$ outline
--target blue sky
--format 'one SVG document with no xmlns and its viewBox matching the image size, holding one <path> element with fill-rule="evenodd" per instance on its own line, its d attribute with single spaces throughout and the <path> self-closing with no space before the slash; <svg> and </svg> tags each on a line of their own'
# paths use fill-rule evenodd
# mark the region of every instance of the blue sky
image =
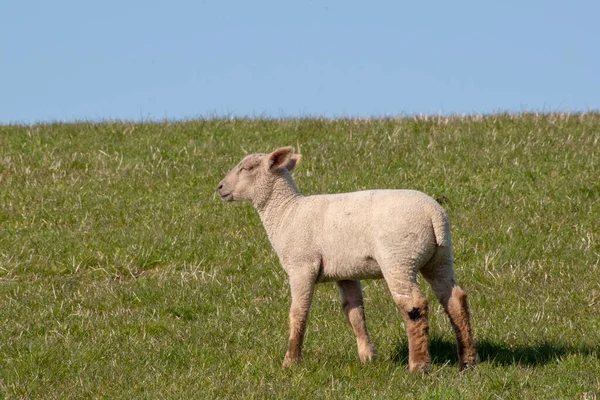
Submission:
<svg viewBox="0 0 600 400">
<path fill-rule="evenodd" d="M 120 119 L 124 120 L 181 119 L 219 115 L 287 117 L 300 116 L 382 116 L 386 115 L 490 113 L 500 111 L 583 111 L 600 109 L 600 1 L 410 1 L 229 1 L 225 0 L 173 1 L 134 0 L 74 1 L 19 1 L 5 1 L 0 7 L 0 123 Z"/>
</svg>

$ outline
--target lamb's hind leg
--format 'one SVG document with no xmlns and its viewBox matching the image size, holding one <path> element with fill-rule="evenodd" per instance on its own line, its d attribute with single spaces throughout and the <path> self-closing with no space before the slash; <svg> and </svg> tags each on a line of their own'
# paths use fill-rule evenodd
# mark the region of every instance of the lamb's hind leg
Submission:
<svg viewBox="0 0 600 400">
<path fill-rule="evenodd" d="M 427 300 L 423 295 L 418 286 L 416 279 L 416 273 L 412 272 L 412 268 L 398 268 L 398 271 L 411 271 L 402 274 L 406 276 L 385 276 L 385 278 L 395 302 L 399 308 L 405 320 L 408 340 L 409 352 L 409 372 L 430 372 L 431 366 L 429 347 L 429 335 L 428 304 Z"/>
<path fill-rule="evenodd" d="M 423 270 L 422 273 L 431 286 L 434 293 L 448 315 L 456 336 L 459 361 L 459 368 L 462 370 L 473 366 L 477 363 L 478 358 L 473 339 L 470 322 L 470 316 L 466 293 L 458 285 L 455 280 L 451 264 L 447 265 L 438 265 Z"/>
<path fill-rule="evenodd" d="M 343 311 L 353 330 L 356 337 L 359 357 L 362 363 L 375 359 L 376 355 L 374 348 L 367 332 L 362 290 L 360 281 L 344 280 L 337 283 L 341 296 Z"/>
</svg>

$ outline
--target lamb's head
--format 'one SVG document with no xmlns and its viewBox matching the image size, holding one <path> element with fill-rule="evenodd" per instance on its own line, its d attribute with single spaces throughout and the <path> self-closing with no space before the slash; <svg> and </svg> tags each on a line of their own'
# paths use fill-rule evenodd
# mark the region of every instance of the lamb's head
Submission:
<svg viewBox="0 0 600 400">
<path fill-rule="evenodd" d="M 284 147 L 276 150 L 269 154 L 259 154 L 261 153 L 250 154 L 243 158 L 241 162 L 231 170 L 219 184 L 218 189 L 218 193 L 223 201 L 234 201 L 249 200 L 256 204 L 260 204 L 265 199 L 269 197 L 275 184 L 279 180 L 284 179 L 291 182 L 290 173 L 301 160 L 301 154 L 293 154 L 293 147 Z"/>
</svg>

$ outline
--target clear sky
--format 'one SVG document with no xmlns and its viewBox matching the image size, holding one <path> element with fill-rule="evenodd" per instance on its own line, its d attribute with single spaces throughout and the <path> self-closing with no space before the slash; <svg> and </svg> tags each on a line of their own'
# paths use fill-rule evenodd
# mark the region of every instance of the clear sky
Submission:
<svg viewBox="0 0 600 400">
<path fill-rule="evenodd" d="M 214 116 L 268 116 L 273 117 L 316 116 L 335 117 L 434 114 L 490 113 L 500 111 L 583 111 L 600 109 L 600 0 L 411 1 L 364 1 L 342 0 L 309 1 L 223 0 L 172 1 L 136 0 L 7 0 L 0 3 L 0 123 L 119 119 L 123 120 L 174 119 Z"/>
</svg>

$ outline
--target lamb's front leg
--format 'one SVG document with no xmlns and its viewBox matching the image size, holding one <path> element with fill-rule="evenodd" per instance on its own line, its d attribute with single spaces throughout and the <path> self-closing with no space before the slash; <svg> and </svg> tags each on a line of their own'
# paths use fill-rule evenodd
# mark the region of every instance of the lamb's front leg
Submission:
<svg viewBox="0 0 600 400">
<path fill-rule="evenodd" d="M 302 346 L 305 333 L 308 316 L 314 290 L 315 281 L 311 277 L 305 276 L 294 276 L 290 275 L 291 299 L 291 304 L 289 316 L 290 320 L 290 333 L 287 351 L 283 363 L 284 368 L 300 361 L 302 357 Z"/>
</svg>

